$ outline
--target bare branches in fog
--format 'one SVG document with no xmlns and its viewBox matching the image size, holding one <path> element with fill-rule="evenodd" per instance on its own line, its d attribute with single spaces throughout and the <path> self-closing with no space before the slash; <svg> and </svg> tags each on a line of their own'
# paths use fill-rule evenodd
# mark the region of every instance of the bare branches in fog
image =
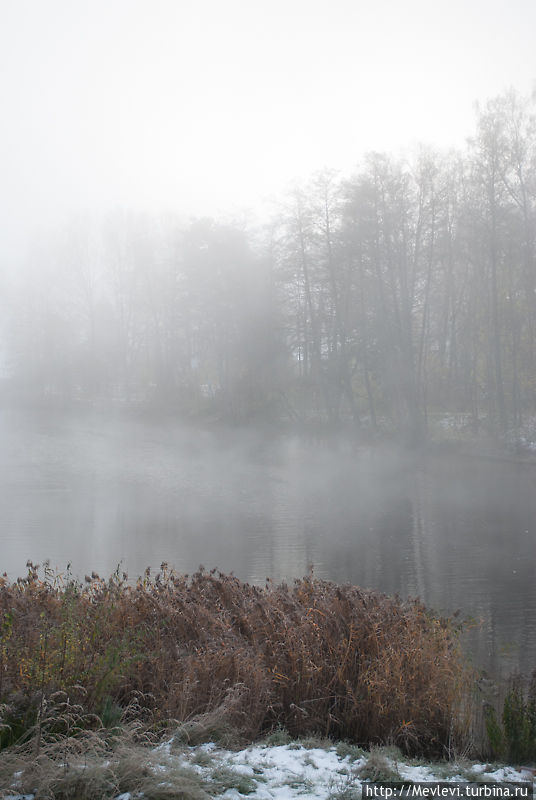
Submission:
<svg viewBox="0 0 536 800">
<path fill-rule="evenodd" d="M 236 419 L 290 417 L 301 422 L 313 418 L 334 426 L 345 422 L 365 431 L 390 426 L 413 439 L 423 436 L 430 411 L 463 411 L 476 429 L 482 422 L 496 433 L 518 430 L 525 415 L 534 412 L 534 340 L 536 333 L 535 234 L 536 213 L 536 134 L 532 103 L 511 92 L 487 102 L 477 113 L 475 134 L 464 153 L 437 154 L 422 149 L 410 164 L 380 153 L 370 154 L 350 181 L 325 171 L 291 194 L 263 240 L 230 226 L 203 219 L 189 224 L 118 214 L 102 225 L 75 224 L 54 243 L 33 253 L 14 290 L 6 328 L 7 368 L 3 392 L 35 402 L 100 402 L 157 404 L 178 414 L 209 413 Z"/>
</svg>

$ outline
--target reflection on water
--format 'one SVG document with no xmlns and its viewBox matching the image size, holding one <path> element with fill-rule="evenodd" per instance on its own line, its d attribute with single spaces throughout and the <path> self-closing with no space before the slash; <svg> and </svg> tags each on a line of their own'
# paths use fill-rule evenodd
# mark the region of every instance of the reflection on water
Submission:
<svg viewBox="0 0 536 800">
<path fill-rule="evenodd" d="M 305 574 L 312 564 L 318 577 L 422 598 L 429 606 L 451 612 L 459 609 L 479 622 L 470 635 L 475 661 L 492 669 L 531 669 L 536 663 L 536 467 L 455 457 L 419 458 L 377 449 L 354 453 L 348 449 L 306 444 L 289 437 L 277 440 L 254 433 L 187 431 L 175 425 L 152 424 L 87 416 L 77 419 L 54 416 L 27 417 L 3 411 L 0 426 L 1 568 L 12 578 L 24 573 L 27 558 L 64 569 L 69 562 L 78 576 L 94 570 L 106 576 L 119 564 L 133 576 L 166 560 L 179 571 L 190 572 L 200 564 L 219 567 L 251 582 L 288 580 Z"/>
</svg>

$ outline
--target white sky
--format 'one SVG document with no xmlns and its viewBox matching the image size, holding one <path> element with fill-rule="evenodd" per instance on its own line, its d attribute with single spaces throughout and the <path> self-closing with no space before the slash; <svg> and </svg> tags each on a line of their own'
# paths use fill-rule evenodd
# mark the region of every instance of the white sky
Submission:
<svg viewBox="0 0 536 800">
<path fill-rule="evenodd" d="M 19 242 L 37 223 L 46 228 L 81 210 L 104 211 L 116 206 L 209 215 L 249 206 L 256 209 L 266 196 L 280 192 L 289 181 L 324 167 L 350 169 L 367 150 L 396 150 L 422 141 L 439 146 L 463 145 L 473 126 L 473 104 L 513 86 L 525 94 L 533 88 L 536 77 L 536 0 L 223 0 L 0 0 L 0 215 L 4 253 L 9 242 Z"/>
</svg>

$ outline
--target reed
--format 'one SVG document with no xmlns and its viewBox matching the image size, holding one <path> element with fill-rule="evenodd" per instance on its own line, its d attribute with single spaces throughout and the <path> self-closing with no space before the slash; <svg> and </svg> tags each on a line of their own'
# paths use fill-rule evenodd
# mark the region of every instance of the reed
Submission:
<svg viewBox="0 0 536 800">
<path fill-rule="evenodd" d="M 154 730 L 174 723 L 184 741 L 195 742 L 212 738 L 251 740 L 282 727 L 294 737 L 318 735 L 365 745 L 391 743 L 411 754 L 443 756 L 464 739 L 467 729 L 463 706 L 468 678 L 460 650 L 456 623 L 433 615 L 417 600 L 406 601 L 349 585 L 337 585 L 310 575 L 287 585 L 254 586 L 217 571 L 178 575 L 164 565 L 154 578 L 148 571 L 134 584 L 117 571 L 107 580 L 94 574 L 81 583 L 69 576 L 55 575 L 29 563 L 27 576 L 13 583 L 0 578 L 0 741 L 3 747 L 31 739 L 38 750 L 41 742 L 91 729 L 114 728 L 128 712 Z"/>
</svg>

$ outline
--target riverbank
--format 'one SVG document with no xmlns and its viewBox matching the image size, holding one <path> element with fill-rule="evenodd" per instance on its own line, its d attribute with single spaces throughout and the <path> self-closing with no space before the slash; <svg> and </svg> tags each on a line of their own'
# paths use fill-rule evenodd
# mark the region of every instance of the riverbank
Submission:
<svg viewBox="0 0 536 800">
<path fill-rule="evenodd" d="M 4 748 L 31 739 L 39 750 L 40 743 L 67 735 L 73 727 L 81 731 L 112 729 L 133 719 L 156 733 L 179 721 L 193 727 L 198 742 L 219 739 L 231 730 L 234 742 L 250 742 L 275 729 L 284 728 L 294 737 L 319 735 L 363 744 L 393 742 L 410 755 L 442 755 L 455 743 L 464 748 L 469 725 L 463 707 L 470 676 L 459 647 L 457 621 L 435 616 L 418 600 L 406 600 L 306 576 L 290 585 L 251 586 L 230 575 L 200 570 L 192 576 L 178 575 L 164 566 L 154 578 L 148 572 L 134 584 L 117 572 L 106 580 L 94 575 L 81 582 L 29 565 L 27 576 L 14 583 L 0 580 L 0 700 L 2 704 L 0 743 Z"/>
<path fill-rule="evenodd" d="M 484 782 L 534 783 L 533 770 L 494 763 L 471 762 L 461 757 L 441 762 L 427 762 L 405 758 L 395 747 L 375 748 L 367 752 L 345 742 L 336 743 L 314 739 L 290 741 L 281 730 L 264 741 L 239 750 L 228 750 L 211 743 L 190 747 L 182 741 L 179 728 L 178 734 L 155 747 L 124 743 L 105 755 L 97 752 L 70 753 L 68 760 L 55 760 L 50 754 L 36 761 L 10 756 L 0 769 L 0 783 L 3 775 L 5 784 L 1 796 L 7 800 L 37 800 L 42 797 L 52 797 L 64 800 L 184 800 L 206 800 L 216 797 L 234 800 L 244 797 L 256 800 L 360 800 L 364 782 L 385 782 L 408 785 L 418 782 L 470 782 L 478 785 Z"/>
<path fill-rule="evenodd" d="M 28 574 L 14 583 L 0 578 L 0 798 L 74 800 L 202 800 L 219 795 L 234 800 L 244 795 L 261 800 L 293 800 L 297 798 L 351 800 L 361 796 L 363 781 L 494 780 L 516 781 L 533 777 L 533 771 L 467 760 L 478 756 L 530 764 L 536 756 L 533 691 L 514 681 L 504 699 L 504 713 L 482 704 L 484 684 L 466 664 L 460 645 L 460 622 L 435 615 L 421 603 L 317 579 L 312 574 L 291 584 L 253 586 L 216 571 L 177 575 L 165 565 L 153 578 L 148 570 L 134 584 L 117 572 L 105 580 L 94 574 L 83 582 L 28 564 Z"/>
</svg>

